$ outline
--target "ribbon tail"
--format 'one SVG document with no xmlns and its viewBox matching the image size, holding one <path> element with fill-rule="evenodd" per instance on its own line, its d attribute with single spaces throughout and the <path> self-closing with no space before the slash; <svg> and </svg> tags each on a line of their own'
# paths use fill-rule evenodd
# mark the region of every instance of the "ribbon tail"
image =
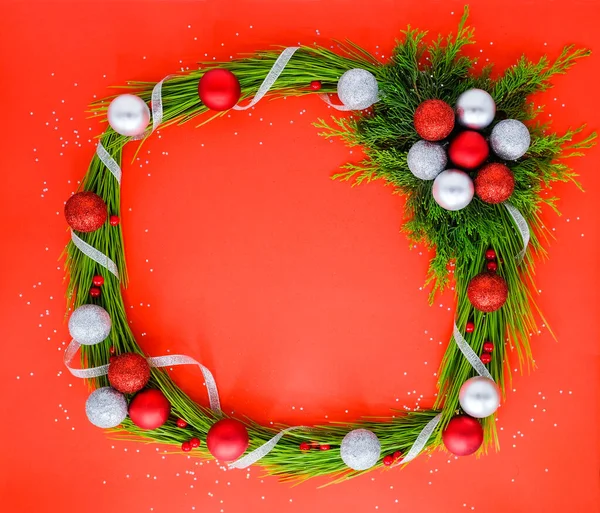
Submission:
<svg viewBox="0 0 600 513">
<path fill-rule="evenodd" d="M 101 142 L 98 142 L 96 149 L 96 153 L 99 159 L 107 168 L 113 175 L 117 181 L 120 186 L 121 183 L 122 175 L 122 171 L 119 165 L 104 147 Z"/>
<path fill-rule="evenodd" d="M 527 221 L 518 209 L 508 202 L 504 202 L 503 204 L 512 218 L 521 237 L 523 241 L 523 248 L 516 256 L 517 263 L 519 263 L 523 260 L 529 243 L 530 237 L 530 230 Z"/>
<path fill-rule="evenodd" d="M 77 352 L 81 346 L 81 344 L 73 339 L 64 352 L 64 364 L 71 373 L 73 375 L 79 378 L 89 379 L 105 375 L 108 373 L 109 364 L 96 367 L 84 369 L 77 369 L 72 367 L 71 365 Z"/>
<path fill-rule="evenodd" d="M 71 238 L 75 246 L 84 254 L 94 261 L 108 270 L 119 280 L 119 274 L 117 266 L 113 260 L 112 260 L 106 255 L 84 241 L 71 230 Z"/>
<path fill-rule="evenodd" d="M 410 449 L 406 454 L 406 456 L 393 466 L 396 466 L 402 464 L 407 463 L 417 457 L 418 455 L 424 448 L 441 420 L 441 414 L 437 414 L 433 419 L 429 421 L 419 434 Z"/>
<path fill-rule="evenodd" d="M 342 111 L 351 111 L 352 109 L 344 105 L 338 105 L 333 103 L 330 98 L 328 94 L 324 93 L 319 94 L 320 99 L 329 105 L 337 110 Z"/>
<path fill-rule="evenodd" d="M 493 380 L 491 375 L 485 366 L 481 361 L 480 357 L 476 354 L 457 328 L 456 324 L 454 324 L 453 333 L 453 337 L 458 347 L 470 364 L 479 375 L 487 378 Z"/>
<path fill-rule="evenodd" d="M 285 433 L 295 430 L 302 429 L 311 429 L 304 426 L 296 426 L 287 428 L 281 431 L 261 446 L 228 465 L 229 469 L 237 468 L 238 469 L 244 469 L 257 462 L 269 453 L 274 448 Z"/>
</svg>

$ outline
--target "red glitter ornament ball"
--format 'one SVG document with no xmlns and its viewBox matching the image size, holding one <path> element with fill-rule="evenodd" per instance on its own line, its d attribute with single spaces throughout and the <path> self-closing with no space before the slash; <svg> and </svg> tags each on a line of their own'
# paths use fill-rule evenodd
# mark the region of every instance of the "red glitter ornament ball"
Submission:
<svg viewBox="0 0 600 513">
<path fill-rule="evenodd" d="M 141 428 L 150 430 L 155 429 L 163 425 L 168 419 L 170 412 L 171 406 L 168 400 L 160 390 L 156 389 L 147 389 L 138 393 L 132 400 L 129 405 L 129 417 L 135 425 Z"/>
<path fill-rule="evenodd" d="M 109 365 L 108 374 L 108 378 L 111 386 L 120 392 L 130 394 L 137 392 L 146 386 L 150 378 L 150 368 L 146 358 L 138 354 L 132 353 L 123 353 L 116 357 L 113 362 Z"/>
<path fill-rule="evenodd" d="M 480 357 L 481 362 L 486 365 L 490 363 L 492 359 L 491 354 L 487 353 L 483 353 Z"/>
<path fill-rule="evenodd" d="M 246 427 L 240 422 L 234 419 L 224 419 L 215 423 L 209 430 L 207 435 L 206 442 L 209 452 L 217 459 L 223 461 L 233 461 L 242 455 L 246 450 L 249 444 L 249 439 Z"/>
<path fill-rule="evenodd" d="M 483 345 L 483 351 L 486 352 L 490 353 L 494 350 L 494 346 L 493 342 L 489 341 L 485 341 Z"/>
<path fill-rule="evenodd" d="M 241 89 L 240 84 L 237 78 L 231 71 L 223 69 L 212 69 L 203 74 L 199 82 L 198 89 L 198 93 L 201 101 L 209 109 L 217 111 L 223 111 L 231 109 L 239 100 L 241 93 Z"/>
<path fill-rule="evenodd" d="M 515 182 L 512 171 L 505 165 L 500 163 L 490 163 L 479 170 L 474 182 L 476 195 L 484 202 L 494 204 L 501 203 L 509 199 L 514 190 Z"/>
<path fill-rule="evenodd" d="M 489 155 L 489 147 L 487 142 L 483 136 L 479 133 L 471 130 L 467 130 L 458 134 L 449 145 L 448 152 L 450 159 L 457 167 L 469 170 L 477 168 L 486 160 Z"/>
<path fill-rule="evenodd" d="M 464 415 L 460 415 L 452 418 L 445 429 L 442 434 L 442 439 L 446 449 L 456 456 L 467 456 L 477 451 L 483 442 L 483 430 L 481 424 L 474 418 Z"/>
<path fill-rule="evenodd" d="M 92 232 L 100 228 L 106 222 L 108 214 L 106 205 L 103 199 L 96 194 L 90 191 L 75 193 L 66 203 L 64 209 L 65 217 L 68 224 L 73 230 L 84 232 Z"/>
<path fill-rule="evenodd" d="M 467 296 L 473 306 L 479 310 L 485 312 L 492 312 L 497 310 L 505 304 L 508 294 L 508 287 L 506 281 L 502 277 L 497 274 L 488 272 L 484 272 L 475 276 L 469 283 L 467 290 Z"/>
<path fill-rule="evenodd" d="M 434 99 L 427 100 L 420 104 L 416 110 L 414 116 L 414 125 L 417 132 L 421 138 L 430 141 L 439 141 L 449 136 L 454 127 L 455 119 L 455 115 L 452 107 L 442 100 Z"/>
<path fill-rule="evenodd" d="M 312 90 L 320 90 L 322 86 L 321 81 L 315 80 L 313 81 L 311 81 L 310 86 Z"/>
</svg>

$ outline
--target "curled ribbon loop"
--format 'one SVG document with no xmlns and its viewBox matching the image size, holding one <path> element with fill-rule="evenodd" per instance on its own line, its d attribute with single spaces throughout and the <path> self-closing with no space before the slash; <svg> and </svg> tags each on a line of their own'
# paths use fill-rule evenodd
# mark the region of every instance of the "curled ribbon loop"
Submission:
<svg viewBox="0 0 600 513">
<path fill-rule="evenodd" d="M 300 429 L 312 429 L 304 426 L 296 426 L 287 428 L 281 431 L 268 441 L 256 449 L 228 465 L 230 469 L 236 468 L 239 469 L 244 469 L 257 462 L 271 451 L 277 444 L 280 439 L 288 432 Z"/>
<path fill-rule="evenodd" d="M 191 357 L 184 355 L 167 355 L 169 356 L 149 357 L 146 359 L 151 367 L 157 368 L 188 364 L 197 365 L 200 369 L 203 375 L 209 398 L 209 403 L 211 410 L 217 414 L 221 414 L 220 400 L 215 380 L 211 372 L 207 368 Z M 103 376 L 108 374 L 109 364 L 91 368 L 83 369 L 76 369 L 71 366 L 75 355 L 81 346 L 76 340 L 72 340 L 64 354 L 64 363 L 68 370 L 76 377 L 87 379 Z"/>
<path fill-rule="evenodd" d="M 281 53 L 276 60 L 271 69 L 263 81 L 253 99 L 245 106 L 234 105 L 233 110 L 246 110 L 250 108 L 260 101 L 271 88 L 299 47 L 286 47 Z"/>
<path fill-rule="evenodd" d="M 112 157 L 104 147 L 101 142 L 98 142 L 96 149 L 96 153 L 99 159 L 108 169 L 114 176 L 120 186 L 121 183 L 122 173 L 121 169 L 119 165 Z"/>
<path fill-rule="evenodd" d="M 491 375 L 485 366 L 481 361 L 480 357 L 476 354 L 457 328 L 456 324 L 454 324 L 453 333 L 453 337 L 458 347 L 470 364 L 479 375 L 487 378 L 493 380 Z"/>
<path fill-rule="evenodd" d="M 523 249 L 517 254 L 516 259 L 519 264 L 524 258 L 529 242 L 530 238 L 530 230 L 528 224 L 526 220 L 518 209 L 508 202 L 504 202 L 503 204 L 511 216 L 516 225 L 517 229 L 521 236 L 523 241 Z"/>
<path fill-rule="evenodd" d="M 112 260 L 106 255 L 84 241 L 71 230 L 71 238 L 75 246 L 84 254 L 108 270 L 119 280 L 119 274 L 117 266 L 113 260 Z"/>
<path fill-rule="evenodd" d="M 326 103 L 330 106 L 340 111 L 351 111 L 352 109 L 342 104 L 343 105 L 334 104 L 331 100 L 328 94 L 324 93 L 320 94 L 319 93 L 319 97 Z"/>
<path fill-rule="evenodd" d="M 395 466 L 407 463 L 417 457 L 426 445 L 428 440 L 432 435 L 441 420 L 441 414 L 437 414 L 433 419 L 429 421 L 419 434 L 411 447 L 404 457 L 397 463 L 392 466 Z"/>
</svg>

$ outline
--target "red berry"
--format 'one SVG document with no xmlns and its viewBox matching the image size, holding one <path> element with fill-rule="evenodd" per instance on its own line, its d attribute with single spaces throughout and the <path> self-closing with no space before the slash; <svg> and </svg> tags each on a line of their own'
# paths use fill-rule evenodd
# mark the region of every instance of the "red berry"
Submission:
<svg viewBox="0 0 600 513">
<path fill-rule="evenodd" d="M 399 451 L 397 451 L 393 453 L 393 456 L 394 460 L 398 460 L 402 458 L 402 453 Z"/>
<path fill-rule="evenodd" d="M 496 253 L 494 249 L 490 248 L 486 250 L 485 257 L 488 260 L 492 260 L 496 259 Z"/>
<path fill-rule="evenodd" d="M 488 364 L 490 363 L 492 358 L 490 353 L 483 353 L 480 358 L 482 363 L 484 364 Z"/>
<path fill-rule="evenodd" d="M 312 90 L 320 90 L 322 86 L 321 81 L 315 80 L 313 81 L 311 81 L 310 86 Z"/>
<path fill-rule="evenodd" d="M 90 290 L 90 296 L 96 298 L 100 296 L 101 295 L 101 291 L 100 288 L 96 287 L 92 287 Z"/>
<path fill-rule="evenodd" d="M 474 331 L 475 327 L 475 326 L 474 322 L 470 321 L 469 321 L 466 323 L 465 330 L 467 333 L 471 333 Z"/>
<path fill-rule="evenodd" d="M 199 447 L 200 443 L 200 440 L 197 438 L 192 438 L 189 442 L 192 448 L 196 448 Z"/>
<path fill-rule="evenodd" d="M 111 346 L 109 349 L 109 351 L 110 355 L 114 355 L 116 351 L 114 347 L 115 346 Z"/>
<path fill-rule="evenodd" d="M 329 444 L 323 444 L 318 448 L 322 451 L 327 451 L 331 448 Z"/>
<path fill-rule="evenodd" d="M 188 427 L 186 426 L 188 425 L 187 423 L 184 419 L 178 418 L 176 422 L 177 427 L 182 428 Z"/>
<path fill-rule="evenodd" d="M 115 215 L 111 215 L 109 221 L 110 225 L 112 226 L 116 226 L 120 224 L 120 219 L 119 217 Z"/>
<path fill-rule="evenodd" d="M 393 456 L 389 455 L 386 455 L 383 459 L 383 464 L 386 466 L 390 466 L 393 462 L 394 461 Z"/>
<path fill-rule="evenodd" d="M 494 349 L 494 344 L 490 341 L 485 341 L 483 345 L 483 351 L 487 353 L 491 353 Z"/>
<path fill-rule="evenodd" d="M 192 447 L 191 443 L 188 441 L 186 441 L 182 443 L 181 446 L 182 451 L 187 452 L 191 451 Z"/>
<path fill-rule="evenodd" d="M 487 264 L 487 270 L 492 272 L 496 272 L 498 267 L 497 262 L 495 261 L 488 261 Z"/>
<path fill-rule="evenodd" d="M 309 451 L 310 449 L 310 444 L 307 442 L 302 442 L 299 447 L 301 451 Z"/>
<path fill-rule="evenodd" d="M 97 286 L 98 287 L 102 286 L 104 283 L 104 279 L 102 276 L 98 275 L 97 275 L 95 276 L 94 276 L 92 281 L 93 285 Z"/>
</svg>

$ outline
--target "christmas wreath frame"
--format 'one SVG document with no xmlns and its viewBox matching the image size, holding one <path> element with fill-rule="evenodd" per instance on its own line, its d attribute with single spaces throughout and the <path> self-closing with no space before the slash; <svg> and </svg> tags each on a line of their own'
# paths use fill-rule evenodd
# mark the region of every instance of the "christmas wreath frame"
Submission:
<svg viewBox="0 0 600 513">
<path fill-rule="evenodd" d="M 495 342 L 487 370 L 502 392 L 510 375 L 506 346 L 515 349 L 521 368 L 533 365 L 529 337 L 537 332 L 533 281 L 534 255 L 545 256 L 542 243 L 549 235 L 539 215 L 543 204 L 556 210 L 555 199 L 542 194 L 554 181 L 575 181 L 575 172 L 563 161 L 594 145 L 595 132 L 573 143 L 584 126 L 559 135 L 549 132 L 548 125 L 533 121 L 542 110 L 528 100 L 531 94 L 548 89 L 553 75 L 564 74 L 575 61 L 591 53 L 568 45 L 552 63 L 545 56 L 535 63 L 523 57 L 496 79 L 489 64 L 476 71 L 477 60 L 461 53 L 464 46 L 473 44 L 473 30 L 466 25 L 468 11 L 466 7 L 456 34 L 425 43 L 426 32 L 408 28 L 386 64 L 352 43 L 338 43 L 334 51 L 317 46 L 297 48 L 282 66 L 280 51 L 261 51 L 251 56 L 220 63 L 203 63 L 203 68 L 170 76 L 159 84 L 132 81 L 125 86 L 145 102 L 152 101 L 154 128 L 186 123 L 209 110 L 198 96 L 198 82 L 209 70 L 230 70 L 240 83 L 241 103 L 254 97 L 274 70 L 277 75 L 266 91 L 271 98 L 336 92 L 341 74 L 358 67 L 375 77 L 381 93 L 371 110 L 315 123 L 324 137 L 338 137 L 351 146 L 361 146 L 365 160 L 346 164 L 334 178 L 358 184 L 383 179 L 406 198 L 404 230 L 410 241 L 435 250 L 426 280 L 432 287 L 431 296 L 448 286 L 453 269 L 457 303 L 454 332 L 440 366 L 437 399 L 431 410 L 399 412 L 389 419 L 281 430 L 244 419 L 252 462 L 259 459 L 266 472 L 286 480 L 302 481 L 317 475 L 328 475 L 335 482 L 362 474 L 367 470 L 349 468 L 340 448 L 349 430 L 360 435 L 354 448 L 379 451 L 369 469 L 407 462 L 421 452 L 444 445 L 443 435 L 461 408 L 459 395 L 465 381 L 482 373 L 468 355 L 479 355 L 490 340 Z M 474 88 L 489 92 L 501 117 L 527 122 L 532 143 L 524 156 L 508 162 L 515 184 L 510 201 L 514 213 L 503 204 L 488 204 L 475 197 L 466 209 L 452 211 L 440 207 L 431 193 L 432 182 L 417 178 L 409 169 L 408 149 L 420 139 L 413 125 L 416 108 L 425 100 L 440 99 L 453 105 L 461 94 Z M 93 372 L 83 373 L 94 389 L 108 386 L 109 361 L 115 354 L 143 354 L 129 326 L 120 287 L 128 285 L 120 219 L 120 168 L 123 146 L 132 139 L 109 128 L 100 138 L 98 149 L 81 184 L 81 190 L 100 195 L 111 218 L 94 231 L 73 233 L 66 250 L 68 311 L 90 304 L 102 306 L 108 314 L 110 333 L 101 343 L 82 345 L 82 365 Z M 109 433 L 133 440 L 181 447 L 192 455 L 207 458 L 216 452 L 203 443 L 215 423 L 228 416 L 217 408 L 207 408 L 192 401 L 159 366 L 195 362 L 150 359 L 149 387 L 160 390 L 171 406 L 167 421 L 154 429 L 144 429 L 126 417 Z M 510 292 L 503 307 L 487 314 L 475 308 L 468 297 L 469 282 L 486 267 L 505 280 Z M 479 452 L 499 447 L 494 414 L 480 420 L 485 438 Z M 113 97 L 94 102 L 91 111 L 97 116 L 106 116 Z M 64 354 L 67 364 L 73 359 L 78 343 Z M 201 366 L 208 387 L 213 376 Z M 223 114 L 221 110 L 201 125 Z M 524 247 L 524 230 L 530 239 Z M 491 126 L 482 132 L 489 136 Z"/>
</svg>

